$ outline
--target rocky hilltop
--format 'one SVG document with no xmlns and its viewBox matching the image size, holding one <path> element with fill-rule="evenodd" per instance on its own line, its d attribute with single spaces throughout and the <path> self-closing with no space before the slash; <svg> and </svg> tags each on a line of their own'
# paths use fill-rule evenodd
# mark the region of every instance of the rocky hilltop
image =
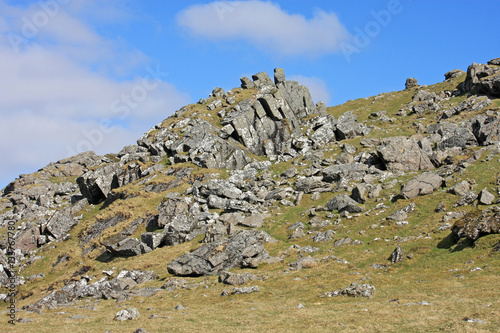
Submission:
<svg viewBox="0 0 500 333">
<path fill-rule="evenodd" d="M 447 71 L 444 82 L 421 87 L 413 77 L 407 80 L 405 90 L 366 98 L 327 108 L 322 102 L 314 104 L 307 87 L 286 79 L 283 69 L 275 69 L 273 81 L 265 71 L 241 80 L 241 87 L 226 91 L 216 87 L 209 97 L 179 110 L 118 153 L 99 156 L 90 151 L 49 165 L 32 174 L 20 176 L 0 192 L 0 224 L 5 236 L 0 242 L 0 285 L 6 290 L 2 300 L 17 299 L 23 308 L 19 315 L 46 323 L 42 312 L 93 301 L 103 300 L 133 303 L 142 297 L 154 302 L 184 288 L 199 296 L 196 285 L 218 293 L 223 284 L 255 286 L 222 290 L 225 296 L 259 292 L 259 286 L 272 294 L 290 282 L 285 276 L 315 269 L 316 280 L 326 283 L 322 275 L 335 266 L 346 285 L 324 286 L 308 297 L 361 296 L 376 300 L 375 291 L 391 289 L 389 281 L 372 276 L 377 271 L 396 278 L 408 270 L 413 275 L 430 259 L 436 265 L 456 263 L 450 254 L 465 249 L 479 252 L 485 267 L 494 267 L 500 247 L 499 173 L 500 133 L 500 59 L 494 59 L 486 64 L 473 64 L 466 70 Z M 136 318 L 137 312 L 129 309 L 117 316 L 118 320 Z M 498 267 L 484 270 L 490 284 L 498 274 Z M 16 293 L 9 293 L 5 287 L 15 281 Z M 487 325 L 500 324 L 491 317 Z M 57 323 L 47 326 L 57 330 Z M 208 282 L 213 275 L 218 281 Z"/>
</svg>

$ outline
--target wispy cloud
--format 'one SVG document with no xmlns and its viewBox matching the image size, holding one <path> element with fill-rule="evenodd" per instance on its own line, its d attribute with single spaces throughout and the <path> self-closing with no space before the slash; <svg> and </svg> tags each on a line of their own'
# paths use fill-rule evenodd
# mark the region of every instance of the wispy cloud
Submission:
<svg viewBox="0 0 500 333">
<path fill-rule="evenodd" d="M 177 17 L 178 24 L 186 29 L 194 36 L 205 38 L 216 41 L 225 40 L 245 40 L 259 48 L 275 54 L 284 55 L 301 55 L 314 56 L 338 52 L 341 43 L 349 38 L 349 34 L 347 30 L 340 22 L 336 14 L 323 11 L 319 9 L 315 10 L 312 18 L 308 19 L 302 15 L 290 14 L 282 10 L 278 5 L 271 2 L 253 0 L 251 1 L 218 1 L 201 5 L 194 5 L 179 13 Z"/>
<path fill-rule="evenodd" d="M 51 161 L 56 161 L 87 149 L 94 150 L 100 154 L 119 151 L 124 145 L 132 143 L 147 129 L 170 115 L 174 110 L 188 102 L 188 97 L 168 82 L 168 68 L 160 68 L 138 50 L 126 49 L 119 43 L 103 37 L 81 18 L 81 12 L 75 12 L 75 7 L 84 5 L 78 1 L 64 5 L 65 1 L 52 1 L 58 5 L 53 15 L 40 7 L 41 2 L 36 2 L 28 6 L 12 6 L 0 1 L 1 18 L 0 23 L 0 88 L 2 95 L 0 102 L 0 154 L 4 157 L 0 172 L 0 185 L 4 185 L 21 173 L 34 171 Z M 94 134 L 100 130 L 102 137 L 89 139 L 89 133 Z M 27 33 L 30 23 L 36 28 Z M 33 20 L 38 15 L 40 21 Z M 41 20 L 48 17 L 47 22 Z"/>
</svg>

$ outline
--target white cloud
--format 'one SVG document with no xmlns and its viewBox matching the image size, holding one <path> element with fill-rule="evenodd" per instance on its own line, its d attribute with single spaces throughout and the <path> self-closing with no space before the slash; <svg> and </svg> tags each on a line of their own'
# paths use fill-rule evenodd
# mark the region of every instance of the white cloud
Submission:
<svg viewBox="0 0 500 333">
<path fill-rule="evenodd" d="M 179 25 L 186 28 L 192 35 L 213 40 L 233 40 L 240 39 L 245 40 L 260 48 L 276 54 L 285 55 L 321 55 L 339 51 L 339 45 L 349 37 L 349 33 L 339 20 L 336 14 L 323 11 L 319 9 L 315 10 L 310 20 L 301 15 L 292 15 L 282 10 L 277 4 L 254 0 L 251 1 L 218 1 L 202 5 L 194 5 L 179 13 L 176 19 Z"/>
<path fill-rule="evenodd" d="M 328 87 L 325 81 L 319 78 L 315 77 L 308 77 L 300 75 L 291 75 L 285 79 L 296 81 L 308 88 L 315 103 L 321 101 L 328 106 L 331 101 L 330 95 L 328 91 Z"/>
<path fill-rule="evenodd" d="M 93 150 L 100 154 L 117 152 L 125 145 L 133 143 L 141 136 L 143 132 L 170 115 L 175 109 L 188 103 L 188 97 L 166 81 L 166 75 L 162 69 L 151 63 L 145 55 L 136 50 L 125 50 L 117 47 L 115 42 L 102 37 L 72 12 L 62 5 L 57 13 L 31 37 L 23 33 L 22 17 L 31 18 L 41 9 L 35 4 L 27 7 L 8 6 L 0 0 L 0 8 L 3 14 L 0 23 L 0 88 L 2 94 L 0 101 L 0 153 L 3 158 L 0 171 L 0 189 L 21 173 L 35 171 L 47 164 L 86 150 Z M 116 71 L 130 76 L 135 75 L 134 79 L 116 79 Z M 12 36 L 20 38 L 22 44 L 12 44 Z"/>
</svg>

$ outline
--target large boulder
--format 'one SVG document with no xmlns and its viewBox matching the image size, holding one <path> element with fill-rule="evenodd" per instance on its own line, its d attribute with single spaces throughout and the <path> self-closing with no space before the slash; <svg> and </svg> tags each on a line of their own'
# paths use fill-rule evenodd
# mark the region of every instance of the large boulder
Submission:
<svg viewBox="0 0 500 333">
<path fill-rule="evenodd" d="M 71 215 L 69 210 L 67 209 L 61 211 L 57 211 L 49 220 L 47 224 L 45 229 L 45 233 L 47 233 L 57 239 L 64 237 L 77 222 Z"/>
<path fill-rule="evenodd" d="M 476 138 L 470 129 L 463 127 L 457 125 L 457 124 L 446 122 L 439 122 L 441 123 L 430 125 L 428 127 L 428 134 L 439 134 L 441 137 L 441 139 L 437 146 L 438 150 L 445 150 L 448 148 L 459 147 L 463 149 L 466 148 L 479 145 Z"/>
<path fill-rule="evenodd" d="M 351 198 L 346 194 L 339 194 L 332 199 L 328 201 L 325 208 L 331 211 L 334 210 L 340 211 L 338 212 L 346 211 L 350 213 L 358 213 L 362 211 L 364 209 L 360 206 L 359 206 L 357 202 Z"/>
<path fill-rule="evenodd" d="M 326 168 L 322 170 L 323 177 L 324 182 L 339 182 L 342 180 L 348 180 L 360 181 L 368 172 L 368 165 L 360 163 L 351 163 L 347 164 L 333 165 Z"/>
<path fill-rule="evenodd" d="M 110 245 L 106 245 L 106 247 L 114 256 L 127 257 L 140 255 L 146 253 L 151 252 L 151 248 L 144 243 L 135 238 L 127 238 L 117 243 Z"/>
<path fill-rule="evenodd" d="M 394 137 L 383 139 L 381 143 L 377 148 L 378 154 L 388 171 L 395 172 L 402 172 L 435 169 L 429 157 L 416 140 L 400 136 L 398 137 Z"/>
<path fill-rule="evenodd" d="M 270 241 L 271 237 L 262 231 L 252 230 L 242 230 L 222 240 L 212 243 L 203 245 L 195 251 L 185 254 L 171 262 L 167 266 L 168 272 L 175 275 L 182 276 L 195 276 L 214 275 L 235 267 L 256 267 L 262 262 L 270 258 L 268 253 L 264 247 L 264 242 Z"/>
<path fill-rule="evenodd" d="M 419 196 L 429 194 L 433 192 L 439 188 L 443 183 L 444 179 L 438 175 L 434 173 L 430 172 L 425 172 L 412 179 L 408 182 L 402 187 L 400 195 L 407 199 L 413 198 Z"/>
<path fill-rule="evenodd" d="M 483 211 L 475 210 L 466 215 L 452 226 L 451 230 L 456 239 L 465 238 L 474 241 L 483 236 L 490 234 L 496 234 L 500 233 L 500 211 L 499 207 L 494 207 Z"/>
<path fill-rule="evenodd" d="M 371 130 L 365 125 L 357 122 L 357 117 L 350 111 L 340 116 L 337 121 L 336 128 L 336 132 L 335 132 L 337 140 L 342 140 L 352 138 L 356 136 L 364 135 L 368 135 Z"/>
<path fill-rule="evenodd" d="M 456 106 L 446 110 L 440 115 L 440 119 L 446 119 L 460 114 L 463 112 L 470 112 L 479 111 L 485 108 L 490 105 L 491 105 L 492 101 L 488 97 L 484 96 L 479 96 L 473 95 L 462 102 Z"/>
<path fill-rule="evenodd" d="M 476 90 L 476 86 L 482 78 L 487 77 L 495 73 L 494 69 L 487 65 L 483 64 L 473 63 L 468 67 L 465 81 L 461 85 L 461 89 L 467 92 Z"/>
<path fill-rule="evenodd" d="M 98 169 L 89 171 L 77 179 L 80 190 L 83 196 L 88 199 L 91 204 L 96 204 L 104 200 L 113 189 L 119 187 L 118 179 L 118 175 L 121 171 L 121 167 L 119 163 L 115 162 L 103 166 Z"/>
<path fill-rule="evenodd" d="M 465 122 L 464 126 L 470 129 L 473 133 L 477 140 L 479 144 L 483 146 L 497 144 L 500 140 L 500 118 L 496 116 L 490 116 L 482 114 L 473 117 Z"/>
</svg>

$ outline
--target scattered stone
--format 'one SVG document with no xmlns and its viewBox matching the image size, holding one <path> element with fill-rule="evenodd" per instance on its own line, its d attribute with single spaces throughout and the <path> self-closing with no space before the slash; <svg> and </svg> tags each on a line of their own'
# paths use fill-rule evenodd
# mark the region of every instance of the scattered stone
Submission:
<svg viewBox="0 0 500 333">
<path fill-rule="evenodd" d="M 289 239 L 293 240 L 294 239 L 298 239 L 306 236 L 305 232 L 304 232 L 303 228 L 296 228 L 291 234 L 289 237 Z"/>
<path fill-rule="evenodd" d="M 425 172 L 411 180 L 404 185 L 401 190 L 401 195 L 406 199 L 410 199 L 419 196 L 429 194 L 433 192 L 439 188 L 443 183 L 444 179 L 438 175 L 434 173 L 430 172 Z"/>
<path fill-rule="evenodd" d="M 239 225 L 251 228 L 258 228 L 262 227 L 262 225 L 265 219 L 270 217 L 270 215 L 268 214 L 253 214 L 248 217 L 245 217 L 242 221 L 238 222 L 238 226 Z"/>
<path fill-rule="evenodd" d="M 353 283 L 349 286 L 332 292 L 328 292 L 323 295 L 323 297 L 328 296 L 326 297 L 338 296 L 342 295 L 352 297 L 361 297 L 372 298 L 376 289 L 374 285 L 368 284 L 363 284 Z"/>
<path fill-rule="evenodd" d="M 185 307 L 181 304 L 179 304 L 173 309 L 178 311 L 181 310 L 186 310 L 190 308 Z"/>
<path fill-rule="evenodd" d="M 454 207 L 466 206 L 472 204 L 478 198 L 478 194 L 477 193 L 473 191 L 469 191 L 460 198 L 454 205 Z"/>
<path fill-rule="evenodd" d="M 489 192 L 485 189 L 483 189 L 479 194 L 478 199 L 478 203 L 484 205 L 490 205 L 494 203 L 495 201 L 495 196 Z"/>
<path fill-rule="evenodd" d="M 318 260 L 311 257 L 312 256 L 309 256 L 302 258 L 292 263 L 290 263 L 290 267 L 294 270 L 298 270 L 306 268 L 313 268 L 317 266 L 317 264 Z"/>
<path fill-rule="evenodd" d="M 251 286 L 253 287 L 249 287 L 235 288 L 231 290 L 223 290 L 223 293 L 222 291 L 221 296 L 235 295 L 240 294 L 248 294 L 256 292 L 259 292 L 259 290 L 258 286 Z"/>
<path fill-rule="evenodd" d="M 462 75 L 466 74 L 466 72 L 462 70 L 458 69 L 454 69 L 454 70 L 449 71 L 444 74 L 445 78 L 445 82 L 446 80 L 450 80 L 456 77 L 458 77 Z"/>
<path fill-rule="evenodd" d="M 326 209 L 330 211 L 336 210 L 339 212 L 346 211 L 350 213 L 358 213 L 363 211 L 363 208 L 359 206 L 357 202 L 351 198 L 346 194 L 339 194 L 332 199 L 328 201 L 326 205 Z"/>
<path fill-rule="evenodd" d="M 469 182 L 464 180 L 449 189 L 448 192 L 457 195 L 462 196 L 466 194 L 470 191 L 470 186 Z"/>
<path fill-rule="evenodd" d="M 150 252 L 153 250 L 144 243 L 135 238 L 128 238 L 112 245 L 106 245 L 106 248 L 115 256 L 126 257 L 135 256 Z"/>
<path fill-rule="evenodd" d="M 147 331 L 142 328 L 139 328 L 137 329 L 132 333 L 148 333 Z"/>
<path fill-rule="evenodd" d="M 475 319 L 468 317 L 464 317 L 463 320 L 464 321 L 471 323 L 486 324 L 487 324 L 487 322 L 483 320 L 479 319 Z"/>
<path fill-rule="evenodd" d="M 219 280 L 218 278 L 219 283 L 222 283 L 232 285 L 240 285 L 248 283 L 249 281 L 253 281 L 257 280 L 257 276 L 246 272 L 242 274 L 233 273 L 224 271 L 226 272 L 219 273 Z"/>
<path fill-rule="evenodd" d="M 132 320 L 136 319 L 139 315 L 139 313 L 137 309 L 135 308 L 129 308 L 120 311 L 117 313 L 114 319 L 115 320 L 119 321 Z"/>
<path fill-rule="evenodd" d="M 315 242 L 326 242 L 332 239 L 335 234 L 335 231 L 331 230 L 328 230 L 323 232 L 319 232 L 311 239 Z"/>
<path fill-rule="evenodd" d="M 187 280 L 184 279 L 174 278 L 169 280 L 164 284 L 163 284 L 161 288 L 165 290 L 170 292 L 173 291 L 180 289 L 184 289 L 188 284 Z"/>
<path fill-rule="evenodd" d="M 398 245 L 391 255 L 390 259 L 393 264 L 400 262 L 402 262 L 404 259 L 404 253 L 401 247 Z"/>
<path fill-rule="evenodd" d="M 336 241 L 335 240 L 334 247 L 338 247 L 348 245 L 352 243 L 353 241 L 350 237 L 347 237 L 340 239 Z"/>
</svg>

